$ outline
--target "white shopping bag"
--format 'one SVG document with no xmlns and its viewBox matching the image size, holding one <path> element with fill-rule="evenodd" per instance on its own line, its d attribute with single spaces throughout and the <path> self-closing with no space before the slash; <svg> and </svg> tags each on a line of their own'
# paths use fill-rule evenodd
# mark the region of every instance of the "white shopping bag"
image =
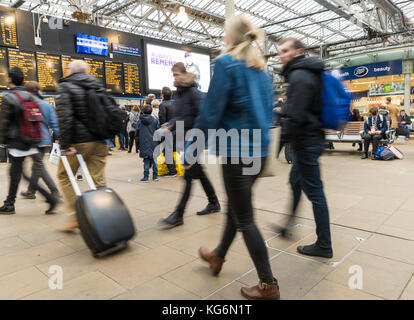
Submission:
<svg viewBox="0 0 414 320">
<path fill-rule="evenodd" d="M 52 149 L 50 153 L 49 160 L 49 162 L 55 165 L 58 165 L 60 160 L 61 153 L 59 144 L 55 143 L 53 143 L 53 145 Z"/>
</svg>

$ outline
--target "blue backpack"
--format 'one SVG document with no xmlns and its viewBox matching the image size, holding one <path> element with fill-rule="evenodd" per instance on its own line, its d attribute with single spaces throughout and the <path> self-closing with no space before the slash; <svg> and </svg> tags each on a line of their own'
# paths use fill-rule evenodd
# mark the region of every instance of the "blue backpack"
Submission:
<svg viewBox="0 0 414 320">
<path fill-rule="evenodd" d="M 336 78 L 329 72 L 322 72 L 322 81 L 323 85 L 322 94 L 322 129 L 339 129 L 343 125 L 347 123 L 349 118 L 350 106 L 352 98 L 352 94 L 346 91 L 341 81 Z"/>
</svg>

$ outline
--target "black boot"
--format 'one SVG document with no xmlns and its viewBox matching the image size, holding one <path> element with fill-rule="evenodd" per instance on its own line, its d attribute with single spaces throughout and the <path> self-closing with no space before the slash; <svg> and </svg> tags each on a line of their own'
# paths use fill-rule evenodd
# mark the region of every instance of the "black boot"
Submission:
<svg viewBox="0 0 414 320">
<path fill-rule="evenodd" d="M 159 225 L 160 228 L 165 229 L 169 229 L 173 228 L 177 226 L 183 225 L 183 215 L 182 213 L 178 211 L 174 211 L 174 212 L 167 217 L 167 218 L 160 220 Z"/>
<path fill-rule="evenodd" d="M 14 204 L 3 203 L 5 204 L 1 207 L 0 208 L 0 214 L 6 215 L 10 215 L 15 214 L 15 209 Z"/>
<path fill-rule="evenodd" d="M 301 246 L 297 247 L 297 251 L 302 254 L 310 256 L 315 256 L 327 258 L 331 258 L 333 257 L 333 253 L 332 248 L 323 248 L 319 246 L 319 245 L 315 243 L 315 244 L 305 246 Z"/>
<path fill-rule="evenodd" d="M 368 158 L 368 154 L 364 152 L 361 157 L 361 159 L 365 159 Z"/>
<path fill-rule="evenodd" d="M 214 201 L 216 202 L 209 202 L 207 206 L 204 210 L 197 212 L 197 215 L 205 215 L 213 213 L 219 212 L 221 209 L 220 205 L 218 201 Z"/>
</svg>

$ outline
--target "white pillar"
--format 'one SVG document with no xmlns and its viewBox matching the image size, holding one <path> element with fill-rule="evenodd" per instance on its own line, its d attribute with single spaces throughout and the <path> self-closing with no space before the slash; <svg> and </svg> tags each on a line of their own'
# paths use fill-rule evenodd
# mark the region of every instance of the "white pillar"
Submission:
<svg viewBox="0 0 414 320">
<path fill-rule="evenodd" d="M 235 15 L 235 4 L 234 0 L 225 0 L 225 15 L 226 19 L 231 17 Z"/>
<path fill-rule="evenodd" d="M 405 77 L 405 81 L 404 85 L 405 87 L 404 100 L 404 108 L 406 113 L 410 115 L 410 89 L 411 91 L 410 85 L 411 79 L 411 74 L 413 70 L 413 61 L 411 60 L 403 60 L 403 72 Z"/>
</svg>

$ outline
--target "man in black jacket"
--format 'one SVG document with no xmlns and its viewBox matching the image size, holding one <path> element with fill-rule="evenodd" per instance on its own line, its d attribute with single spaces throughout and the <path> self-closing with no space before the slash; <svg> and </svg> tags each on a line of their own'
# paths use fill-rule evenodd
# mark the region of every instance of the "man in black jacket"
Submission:
<svg viewBox="0 0 414 320">
<path fill-rule="evenodd" d="M 4 144 L 8 146 L 8 150 L 11 161 L 10 174 L 10 183 L 8 195 L 2 207 L 0 207 L 0 214 L 10 215 L 15 213 L 15 201 L 18 188 L 23 172 L 23 164 L 26 157 L 31 157 L 34 163 L 33 168 L 34 174 L 41 175 L 42 167 L 43 164 L 41 155 L 38 149 L 38 143 L 29 139 L 24 139 L 21 133 L 22 120 L 24 116 L 22 102 L 27 101 L 36 102 L 36 98 L 26 91 L 22 85 L 24 81 L 24 75 L 21 69 L 17 67 L 14 67 L 8 71 L 8 83 L 11 90 L 4 94 L 0 119 L 0 144 Z M 50 207 L 45 214 L 53 213 L 53 209 L 58 204 L 58 199 L 41 188 L 36 183 L 32 186 L 38 190 L 46 197 L 46 202 L 50 203 Z M 38 111 L 40 113 L 40 104 Z"/>
<path fill-rule="evenodd" d="M 194 124 L 199 112 L 199 107 L 202 100 L 201 92 L 197 89 L 197 85 L 194 74 L 187 72 L 183 63 L 179 62 L 174 65 L 172 69 L 173 75 L 175 80 L 174 84 L 177 88 L 176 98 L 174 102 L 174 107 L 175 117 L 167 124 L 163 124 L 172 132 L 177 126 L 177 122 L 183 122 L 184 126 L 184 136 L 187 131 L 193 128 Z M 199 179 L 208 198 L 209 203 L 204 210 L 197 212 L 197 215 L 204 215 L 221 211 L 219 202 L 214 189 L 211 183 L 207 177 L 201 165 L 196 162 L 190 169 L 185 171 L 184 178 L 186 183 L 184 192 L 180 201 L 175 211 L 168 217 L 160 221 L 160 226 L 166 229 L 175 227 L 183 224 L 183 217 L 185 208 L 190 196 L 192 183 L 192 179 Z M 184 141 L 181 141 L 182 145 L 184 145 Z"/>
<path fill-rule="evenodd" d="M 161 92 L 161 96 L 163 100 L 159 107 L 159 122 L 161 126 L 165 124 L 170 122 L 174 117 L 174 106 L 171 100 L 172 94 L 171 89 L 167 87 L 163 87 Z M 172 163 L 168 163 L 167 165 L 169 172 L 165 177 L 175 177 L 177 173 L 176 168 L 175 162 L 172 154 L 169 158 L 167 154 L 173 153 L 175 150 L 174 145 L 171 151 L 169 144 L 166 144 L 166 148 L 165 153 L 166 158 L 173 159 Z M 172 134 L 175 135 L 175 131 L 173 131 Z"/>
<path fill-rule="evenodd" d="M 298 252 L 307 255 L 331 258 L 333 255 L 330 230 L 329 213 L 321 179 L 318 160 L 323 151 L 324 132 L 321 128 L 321 117 L 322 107 L 321 100 L 322 84 L 321 75 L 324 70 L 324 64 L 319 58 L 304 56 L 305 46 L 296 38 L 286 38 L 279 43 L 279 56 L 283 65 L 283 74 L 285 81 L 289 84 L 287 97 L 286 122 L 287 137 L 294 150 L 294 157 L 293 164 L 290 174 L 290 182 L 293 194 L 292 217 L 295 213 L 303 190 L 312 203 L 316 225 L 317 240 L 314 244 L 297 247 Z"/>
<path fill-rule="evenodd" d="M 89 67 L 85 61 L 77 60 L 70 63 L 68 68 L 69 74 L 67 77 L 60 79 L 57 93 L 56 104 L 59 123 L 61 152 L 66 152 L 72 172 L 76 172 L 79 167 L 79 163 L 75 155 L 76 151 L 81 153 L 87 165 L 93 180 L 97 188 L 101 188 L 106 187 L 105 166 L 109 147 L 107 141 L 101 141 L 92 135 L 89 129 L 94 124 L 88 123 L 88 116 L 89 108 L 87 102 L 87 90 L 92 89 L 99 91 L 105 90 L 99 80 L 89 74 Z M 76 219 L 75 208 L 76 196 L 62 162 L 60 162 L 58 168 L 58 178 L 60 186 L 70 212 L 69 221 L 58 229 L 62 231 L 71 231 L 79 226 Z"/>
</svg>

